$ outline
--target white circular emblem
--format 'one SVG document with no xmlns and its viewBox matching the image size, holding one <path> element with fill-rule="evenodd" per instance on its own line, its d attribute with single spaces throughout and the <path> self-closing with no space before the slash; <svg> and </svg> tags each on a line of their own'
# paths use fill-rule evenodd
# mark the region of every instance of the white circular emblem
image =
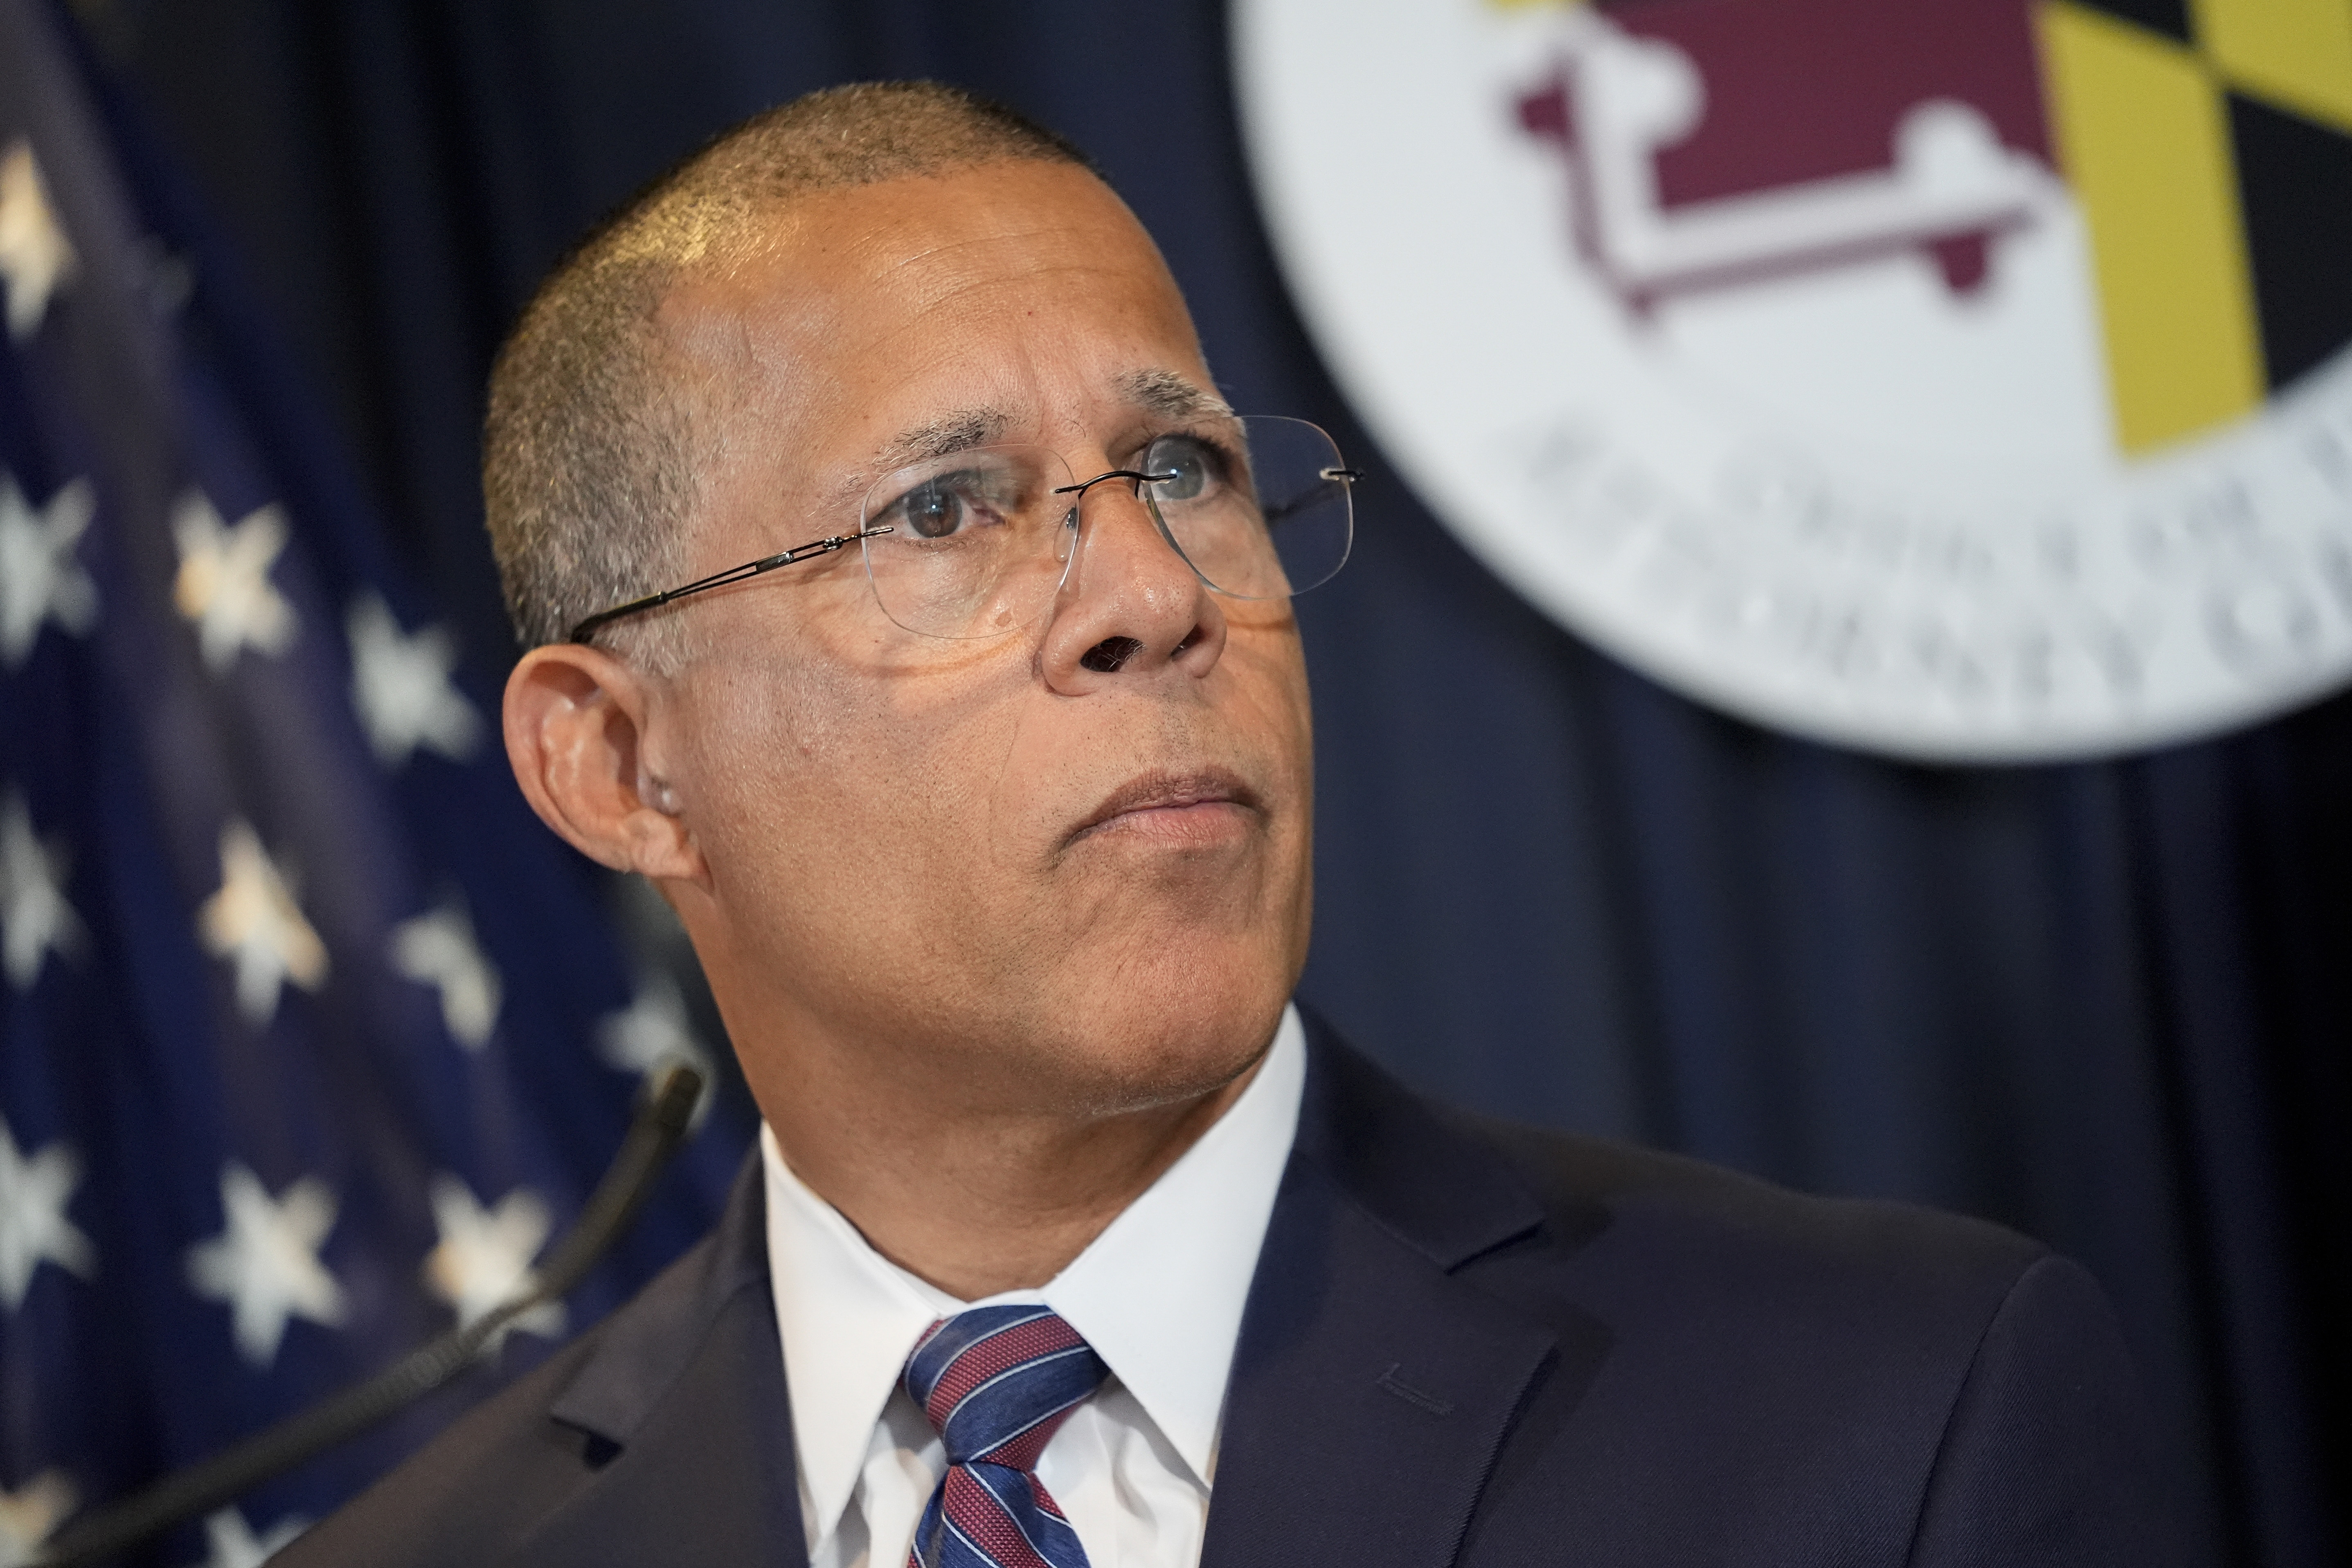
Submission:
<svg viewBox="0 0 2352 1568">
<path fill-rule="evenodd" d="M 2106 753 L 2216 731 L 2302 702 L 2352 675 L 2352 360 L 2338 334 L 2297 317 L 2296 268 L 2352 267 L 2294 244 L 2293 181 L 2264 180 L 2263 111 L 2352 137 L 2352 24 L 2284 32 L 2233 0 L 2189 9 L 2215 36 L 2177 38 L 2074 0 L 1626 0 L 1601 6 L 1460 0 L 1236 0 L 1237 89 L 1265 216 L 1311 331 L 1366 423 L 1442 519 L 1507 580 L 1563 623 L 1664 680 L 1755 720 L 1849 744 L 1927 760 L 2023 761 Z"/>
</svg>

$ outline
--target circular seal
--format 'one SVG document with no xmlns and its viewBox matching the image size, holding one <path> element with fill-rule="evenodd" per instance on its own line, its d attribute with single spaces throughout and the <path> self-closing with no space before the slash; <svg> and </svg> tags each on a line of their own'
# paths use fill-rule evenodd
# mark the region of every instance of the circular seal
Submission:
<svg viewBox="0 0 2352 1568">
<path fill-rule="evenodd" d="M 2305 701 L 2352 674 L 2352 13 L 2338 0 L 2210 0 L 2169 31 L 2128 0 L 1622 0 L 1589 5 L 1467 0 L 1236 0 L 1234 37 L 1244 127 L 1267 224 L 1311 332 L 1370 429 L 1444 521 L 1508 582 L 1566 625 L 1670 684 L 1766 724 L 1897 755 L 1951 762 L 2084 757 L 2196 736 Z"/>
</svg>

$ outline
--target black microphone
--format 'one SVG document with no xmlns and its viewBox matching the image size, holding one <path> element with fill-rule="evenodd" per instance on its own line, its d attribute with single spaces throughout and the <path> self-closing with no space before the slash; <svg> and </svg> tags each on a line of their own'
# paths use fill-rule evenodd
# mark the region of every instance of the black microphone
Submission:
<svg viewBox="0 0 2352 1568">
<path fill-rule="evenodd" d="M 638 1110 L 618 1151 L 573 1226 L 550 1252 L 535 1286 L 473 1322 L 422 1345 L 377 1375 L 282 1420 L 206 1460 L 164 1478 L 142 1493 L 68 1525 L 31 1560 L 31 1568 L 67 1568 L 114 1555 L 184 1521 L 212 1511 L 260 1483 L 360 1433 L 442 1386 L 466 1369 L 501 1329 L 534 1307 L 569 1293 L 626 1226 L 683 1139 L 704 1084 L 701 1073 L 682 1062 L 666 1068 Z"/>
</svg>

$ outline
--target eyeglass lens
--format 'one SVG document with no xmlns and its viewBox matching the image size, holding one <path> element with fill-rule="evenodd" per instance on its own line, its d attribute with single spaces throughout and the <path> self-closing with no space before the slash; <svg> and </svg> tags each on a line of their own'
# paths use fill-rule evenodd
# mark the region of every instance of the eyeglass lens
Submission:
<svg viewBox="0 0 2352 1568">
<path fill-rule="evenodd" d="M 969 638 L 1004 635 L 1042 618 L 1059 590 L 1079 523 L 1078 497 L 1054 492 L 1075 482 L 1065 462 L 1050 450 L 1027 446 L 968 449 L 897 471 L 875 484 L 866 500 L 861 525 L 891 532 L 862 542 L 874 591 L 888 618 L 908 630 L 933 637 Z M 1276 598 L 1303 593 L 1330 579 L 1346 561 L 1352 532 L 1350 489 L 1337 450 L 1325 432 L 1304 421 L 1255 416 L 1157 438 L 1133 464 L 1153 479 L 1133 486 L 1165 539 L 1209 587 L 1235 598 Z"/>
</svg>

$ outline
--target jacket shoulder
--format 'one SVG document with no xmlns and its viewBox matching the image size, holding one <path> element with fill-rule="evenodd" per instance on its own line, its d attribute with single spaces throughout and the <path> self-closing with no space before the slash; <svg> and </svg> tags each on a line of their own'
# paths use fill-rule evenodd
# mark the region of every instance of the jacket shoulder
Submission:
<svg viewBox="0 0 2352 1568">
<path fill-rule="evenodd" d="M 1990 1223 L 1898 1203 L 1813 1197 L 1690 1159 L 1601 1140 L 1448 1116 L 1507 1164 L 1546 1215 L 1540 1228 L 1466 1264 L 1462 1277 L 1553 1324 L 1562 1354 L 1528 1406 L 1479 1516 L 1465 1561 L 1511 1561 L 1578 1517 L 1590 1562 L 1825 1560 L 1896 1563 L 2158 1563 L 2170 1560 L 2147 1426 L 2112 1312 L 2086 1271 L 2037 1242 Z M 1606 1503 L 1657 1475 L 1673 1475 L 1683 1503 L 1625 1526 Z"/>
<path fill-rule="evenodd" d="M 550 1405 L 595 1356 L 613 1324 L 608 1319 L 476 1407 L 357 1497 L 300 1536 L 271 1561 L 275 1568 L 347 1567 L 495 1562 L 575 1496 L 605 1458 L 593 1436 L 550 1419 Z"/>
<path fill-rule="evenodd" d="M 427 1565 L 750 1561 L 777 1557 L 776 1542 L 798 1542 L 786 1394 L 766 1279 L 758 1163 L 749 1161 L 717 1228 L 605 1320 L 470 1413 L 359 1497 L 295 1542 L 279 1561 L 294 1566 Z"/>
<path fill-rule="evenodd" d="M 1696 1159 L 1601 1138 L 1545 1131 L 1448 1110 L 1444 1119 L 1497 1154 L 1545 1211 L 1549 1240 L 1570 1248 L 1638 1245 L 1653 1268 L 1684 1268 L 1734 1276 L 1751 1289 L 1779 1279 L 1801 1293 L 1809 1278 L 1846 1292 L 1943 1295 L 1972 1282 L 2002 1292 L 2050 1250 L 2038 1242 L 1986 1221 L 1899 1202 L 1815 1196 Z"/>
</svg>

